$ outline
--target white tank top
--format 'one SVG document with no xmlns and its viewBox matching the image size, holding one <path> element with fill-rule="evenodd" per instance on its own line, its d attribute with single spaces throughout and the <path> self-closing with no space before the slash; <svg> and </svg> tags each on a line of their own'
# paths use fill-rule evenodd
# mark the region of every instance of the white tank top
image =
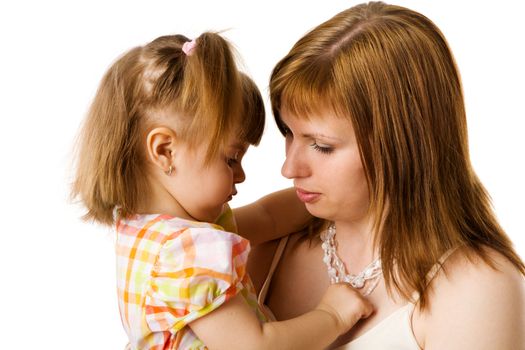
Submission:
<svg viewBox="0 0 525 350">
<path fill-rule="evenodd" d="M 410 303 L 398 309 L 360 336 L 348 343 L 337 348 L 339 350 L 377 350 L 381 349 L 396 350 L 417 350 L 421 349 L 418 344 L 414 336 L 411 325 L 411 316 L 415 305 Z"/>
</svg>

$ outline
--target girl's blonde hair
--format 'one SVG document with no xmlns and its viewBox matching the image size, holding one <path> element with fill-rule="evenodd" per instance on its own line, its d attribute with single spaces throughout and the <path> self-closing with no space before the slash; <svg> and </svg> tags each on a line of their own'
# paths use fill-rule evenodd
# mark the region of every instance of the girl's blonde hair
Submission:
<svg viewBox="0 0 525 350">
<path fill-rule="evenodd" d="M 285 132 L 280 113 L 283 107 L 295 115 L 305 117 L 331 108 L 339 117 L 350 119 L 355 131 L 370 192 L 370 212 L 375 219 L 376 242 L 380 250 L 387 288 L 395 287 L 408 300 L 413 290 L 419 292 L 422 308 L 426 302 L 426 274 L 445 252 L 456 247 L 468 247 L 494 267 L 483 247 L 491 247 L 505 256 L 524 274 L 525 268 L 510 241 L 498 223 L 492 209 L 489 196 L 473 170 L 469 157 L 466 118 L 460 77 L 453 57 L 443 34 L 428 18 L 411 10 L 378 2 L 371 2 L 345 10 L 306 34 L 276 66 L 271 76 L 270 91 L 273 113 L 281 132 Z"/>
<path fill-rule="evenodd" d="M 241 81 L 242 107 L 243 124 L 239 136 L 242 141 L 254 145 L 258 145 L 262 137 L 265 124 L 265 109 L 263 100 L 260 91 L 254 81 L 244 73 L 240 73 L 240 77 Z"/>
<path fill-rule="evenodd" d="M 81 200 L 87 209 L 85 219 L 92 219 L 104 224 L 114 224 L 114 210 L 118 207 L 121 217 L 136 213 L 141 199 L 149 193 L 145 169 L 145 136 L 160 121 L 161 115 L 177 118 L 177 135 L 192 146 L 204 142 L 208 142 L 207 162 L 220 151 L 227 134 L 243 128 L 241 109 L 243 103 L 241 94 L 245 78 L 241 80 L 230 44 L 218 34 L 206 32 L 197 38 L 193 49 L 186 54 L 182 49 L 184 44 L 191 40 L 182 35 L 161 36 L 144 46 L 133 48 L 113 63 L 104 76 L 89 110 L 81 131 L 77 152 L 77 172 L 72 188 L 72 196 Z"/>
</svg>

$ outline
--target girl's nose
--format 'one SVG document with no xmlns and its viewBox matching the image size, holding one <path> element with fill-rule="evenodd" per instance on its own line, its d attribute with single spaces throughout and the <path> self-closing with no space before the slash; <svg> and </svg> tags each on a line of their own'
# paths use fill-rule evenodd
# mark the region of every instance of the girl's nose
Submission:
<svg viewBox="0 0 525 350">
<path fill-rule="evenodd" d="M 240 163 L 237 163 L 234 167 L 234 182 L 235 184 L 244 182 L 246 178 L 246 176 L 242 166 Z"/>
</svg>

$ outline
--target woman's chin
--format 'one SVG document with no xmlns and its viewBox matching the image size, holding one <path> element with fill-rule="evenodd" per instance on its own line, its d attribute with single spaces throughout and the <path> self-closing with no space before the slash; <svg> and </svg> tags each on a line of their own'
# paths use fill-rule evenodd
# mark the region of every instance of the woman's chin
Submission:
<svg viewBox="0 0 525 350">
<path fill-rule="evenodd" d="M 318 218 L 326 220 L 331 220 L 334 216 L 330 214 L 327 210 L 318 205 L 306 203 L 305 205 L 308 212 L 312 215 Z"/>
</svg>

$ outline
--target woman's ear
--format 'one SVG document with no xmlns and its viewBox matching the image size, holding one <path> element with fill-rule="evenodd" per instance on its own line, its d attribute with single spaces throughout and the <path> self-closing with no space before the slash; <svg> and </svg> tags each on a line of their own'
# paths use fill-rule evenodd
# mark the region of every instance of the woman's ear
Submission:
<svg viewBox="0 0 525 350">
<path fill-rule="evenodd" d="M 152 163 L 164 172 L 170 175 L 174 168 L 174 163 L 175 147 L 177 139 L 176 134 L 173 130 L 167 127 L 157 127 L 150 131 L 147 136 L 147 143 L 146 145 L 148 157 Z"/>
</svg>

